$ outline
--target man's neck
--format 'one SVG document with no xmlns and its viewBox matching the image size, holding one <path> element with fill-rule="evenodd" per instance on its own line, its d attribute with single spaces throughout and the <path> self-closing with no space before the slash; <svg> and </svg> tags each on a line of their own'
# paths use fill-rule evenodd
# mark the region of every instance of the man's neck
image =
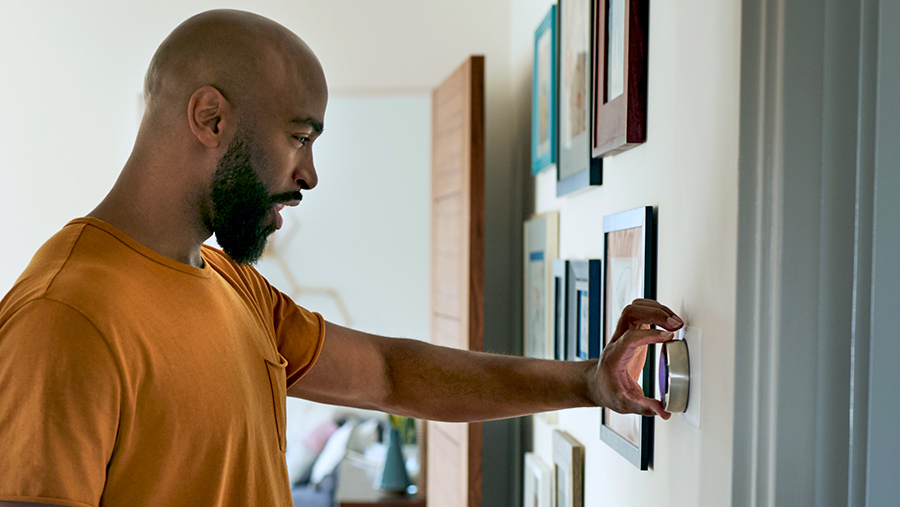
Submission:
<svg viewBox="0 0 900 507">
<path fill-rule="evenodd" d="M 129 179 L 126 168 L 114 187 L 106 197 L 88 216 L 102 220 L 119 229 L 134 240 L 156 252 L 177 261 L 196 267 L 204 267 L 201 255 L 201 245 L 211 235 L 204 226 L 200 217 L 199 203 L 173 188 L 157 188 L 151 184 L 137 184 Z"/>
</svg>

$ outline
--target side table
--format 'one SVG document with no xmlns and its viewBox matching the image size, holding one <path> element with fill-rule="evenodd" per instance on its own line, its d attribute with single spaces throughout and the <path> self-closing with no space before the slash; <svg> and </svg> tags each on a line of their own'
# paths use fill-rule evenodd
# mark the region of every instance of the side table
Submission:
<svg viewBox="0 0 900 507">
<path fill-rule="evenodd" d="M 339 507 L 425 507 L 425 499 L 417 494 L 411 495 L 398 495 L 381 491 L 374 487 L 375 475 L 374 471 L 359 465 L 358 461 L 346 457 L 339 465 L 337 490 L 335 494 L 335 505 Z"/>
</svg>

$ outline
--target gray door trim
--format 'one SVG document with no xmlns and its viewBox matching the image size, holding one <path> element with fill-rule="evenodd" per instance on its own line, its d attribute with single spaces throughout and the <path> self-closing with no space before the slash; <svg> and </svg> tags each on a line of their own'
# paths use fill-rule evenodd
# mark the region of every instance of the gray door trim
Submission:
<svg viewBox="0 0 900 507">
<path fill-rule="evenodd" d="M 879 0 L 862 0 L 860 15 L 860 46 L 859 85 L 861 92 L 858 101 L 858 150 L 856 167 L 855 200 L 857 206 L 855 229 L 853 304 L 851 330 L 851 373 L 849 435 L 848 505 L 858 507 L 866 506 L 866 493 L 868 444 L 869 376 L 871 323 L 873 232 L 876 114 L 877 61 Z"/>
<path fill-rule="evenodd" d="M 733 504 L 743 506 L 840 505 L 857 496 L 867 450 L 859 445 L 864 440 L 868 407 L 867 364 L 860 357 L 868 351 L 869 292 L 871 288 L 871 248 L 872 143 L 874 80 L 871 9 L 876 0 L 744 0 L 742 13 L 741 116 L 739 175 L 738 276 L 736 336 Z"/>
<path fill-rule="evenodd" d="M 898 478 L 900 447 L 900 437 L 897 432 L 900 419 L 900 370 L 896 367 L 900 356 L 900 333 L 896 322 L 900 299 L 900 264 L 897 259 L 900 248 L 900 142 L 900 30 L 900 2 L 891 0 L 874 4 L 878 10 L 877 80 L 875 140 L 874 212 L 871 333 L 868 421 L 866 506 L 895 505 L 900 497 L 900 482 Z"/>
</svg>

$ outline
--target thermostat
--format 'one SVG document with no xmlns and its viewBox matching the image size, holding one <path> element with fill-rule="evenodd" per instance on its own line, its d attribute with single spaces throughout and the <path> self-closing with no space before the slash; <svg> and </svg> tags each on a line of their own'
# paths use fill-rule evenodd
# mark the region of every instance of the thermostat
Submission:
<svg viewBox="0 0 900 507">
<path fill-rule="evenodd" d="M 690 381 L 690 368 L 688 346 L 684 340 L 672 340 L 662 344 L 659 359 L 659 391 L 663 408 L 669 412 L 686 412 L 689 401 Z"/>
</svg>

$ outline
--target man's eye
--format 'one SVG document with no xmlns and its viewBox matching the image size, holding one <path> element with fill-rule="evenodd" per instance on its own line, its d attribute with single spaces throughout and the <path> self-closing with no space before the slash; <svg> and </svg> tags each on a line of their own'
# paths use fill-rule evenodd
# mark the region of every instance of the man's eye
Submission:
<svg viewBox="0 0 900 507">
<path fill-rule="evenodd" d="M 294 138 L 304 146 L 309 143 L 310 139 L 306 136 L 293 136 Z"/>
</svg>

